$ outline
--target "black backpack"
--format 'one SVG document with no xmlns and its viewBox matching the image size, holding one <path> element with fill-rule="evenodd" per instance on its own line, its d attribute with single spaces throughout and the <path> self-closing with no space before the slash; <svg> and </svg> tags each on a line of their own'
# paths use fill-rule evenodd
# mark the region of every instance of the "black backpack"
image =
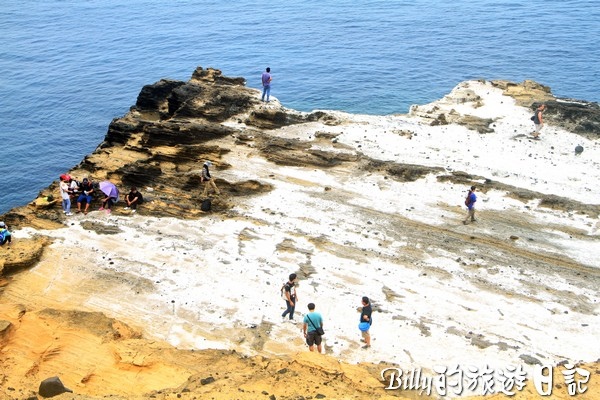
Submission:
<svg viewBox="0 0 600 400">
<path fill-rule="evenodd" d="M 210 199 L 207 199 L 203 200 L 200 207 L 202 211 L 206 212 L 211 210 L 212 203 Z"/>
</svg>

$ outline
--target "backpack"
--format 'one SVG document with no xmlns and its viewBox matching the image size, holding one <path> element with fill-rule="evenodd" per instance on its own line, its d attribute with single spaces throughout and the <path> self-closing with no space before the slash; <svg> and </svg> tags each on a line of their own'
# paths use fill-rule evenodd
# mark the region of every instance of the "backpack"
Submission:
<svg viewBox="0 0 600 400">
<path fill-rule="evenodd" d="M 534 123 L 538 124 L 539 122 L 539 118 L 538 114 L 539 112 L 537 109 L 534 113 L 534 115 L 530 118 Z"/>
<path fill-rule="evenodd" d="M 211 205 L 212 207 L 211 201 L 210 199 L 207 199 L 203 200 L 200 207 L 202 211 L 206 212 L 211 210 Z"/>
<path fill-rule="evenodd" d="M 281 298 L 285 301 L 289 300 L 288 299 L 286 295 L 286 291 L 285 289 L 288 283 L 289 282 L 284 282 L 282 286 L 281 287 L 280 292 Z M 291 296 L 291 292 L 290 290 L 290 294 Z"/>
<path fill-rule="evenodd" d="M 470 191 L 469 191 L 466 197 L 465 202 L 464 201 L 465 206 L 469 207 L 470 203 L 471 204 L 470 200 L 470 196 L 472 192 Z"/>
</svg>

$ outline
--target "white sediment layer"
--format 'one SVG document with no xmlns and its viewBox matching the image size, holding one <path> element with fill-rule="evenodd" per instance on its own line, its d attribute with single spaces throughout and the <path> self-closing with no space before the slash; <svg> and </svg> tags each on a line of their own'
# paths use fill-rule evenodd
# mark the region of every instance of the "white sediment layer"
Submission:
<svg viewBox="0 0 600 400">
<path fill-rule="evenodd" d="M 578 284 L 555 270 L 518 265 L 518 254 L 507 264 L 505 255 L 494 261 L 494 254 L 481 254 L 481 242 L 495 241 L 505 246 L 502 252 L 530 252 L 565 258 L 582 267 L 581 274 L 600 267 L 600 250 L 597 221 L 583 215 L 538 207 L 539 199 L 524 203 L 494 189 L 478 195 L 478 223 L 463 226 L 465 186 L 436 180 L 432 175 L 414 182 L 400 182 L 381 173 L 357 170 L 344 166 L 327 169 L 281 166 L 268 162 L 249 147 L 224 155 L 233 168 L 213 174 L 231 182 L 252 178 L 272 184 L 274 191 L 246 199 L 225 216 L 210 213 L 198 220 L 181 220 L 133 215 L 108 215 L 98 212 L 72 217 L 64 229 L 40 232 L 27 228 L 17 233 L 22 236 L 41 232 L 56 239 L 38 266 L 17 276 L 5 293 L 17 292 L 20 281 L 27 282 L 39 275 L 39 304 L 79 304 L 82 309 L 98 311 L 142 328 L 146 336 L 166 340 L 180 348 L 233 348 L 248 353 L 288 354 L 305 349 L 299 324 L 282 323 L 283 302 L 278 292 L 289 273 L 301 271 L 296 321 L 301 321 L 308 302 L 314 302 L 325 319 L 326 353 L 348 362 L 396 362 L 404 368 L 454 364 L 492 365 L 498 368 L 524 363 L 520 356 L 529 355 L 549 364 L 563 360 L 596 361 L 600 356 L 596 333 L 600 331 L 599 292 Z M 314 139 L 315 131 L 338 133 L 336 152 L 359 153 L 376 160 L 440 167 L 448 171 L 463 171 L 510 185 L 590 204 L 600 204 L 596 186 L 600 178 L 598 143 L 552 126 L 545 126 L 541 141 L 530 140 L 529 111 L 486 82 L 465 82 L 459 89 L 469 88 L 483 99 L 481 108 L 447 98 L 419 108 L 437 107 L 493 120 L 494 133 L 480 134 L 458 125 L 430 126 L 416 115 L 380 116 L 353 115 L 332 112 L 347 122 L 333 127 L 315 123 L 286 127 L 272 133 L 278 136 L 314 140 L 314 147 L 332 150 L 326 141 Z M 373 348 L 361 349 L 357 310 L 364 294 L 374 300 Z M 121 232 L 102 236 L 79 225 L 83 219 L 120 227 Z M 427 228 L 448 233 L 448 246 L 427 245 Z M 576 144 L 585 147 L 582 155 L 573 154 Z M 414 226 L 422 233 L 417 238 L 411 235 Z"/>
</svg>

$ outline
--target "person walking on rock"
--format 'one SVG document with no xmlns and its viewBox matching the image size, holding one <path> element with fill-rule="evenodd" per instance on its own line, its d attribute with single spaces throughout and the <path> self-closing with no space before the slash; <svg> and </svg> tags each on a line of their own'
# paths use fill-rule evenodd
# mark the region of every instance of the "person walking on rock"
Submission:
<svg viewBox="0 0 600 400">
<path fill-rule="evenodd" d="M 289 313 L 289 320 L 293 321 L 294 312 L 296 303 L 298 299 L 295 284 L 297 277 L 296 273 L 289 274 L 289 282 L 285 283 L 283 288 L 286 305 L 286 310 L 282 313 L 282 318 L 285 318 Z"/>
<path fill-rule="evenodd" d="M 309 303 L 308 306 L 309 313 L 304 316 L 303 333 L 310 351 L 314 351 L 314 345 L 316 345 L 319 353 L 322 353 L 322 349 L 321 345 L 322 341 L 322 337 L 323 319 L 320 313 L 314 311 L 316 307 L 314 303 Z M 320 335 L 319 330 L 321 333 Z"/>
<path fill-rule="evenodd" d="M 477 201 L 477 197 L 475 193 L 476 189 L 476 186 L 471 186 L 471 189 L 469 191 L 465 200 L 465 204 L 467 207 L 467 215 L 464 221 L 462 222 L 466 225 L 470 222 L 474 222 L 476 221 L 475 216 L 475 202 Z"/>
<path fill-rule="evenodd" d="M 261 101 L 265 102 L 265 95 L 266 97 L 266 101 L 268 104 L 270 97 L 270 91 L 271 87 L 272 77 L 270 73 L 271 70 L 270 67 L 267 67 L 265 73 L 264 71 L 261 77 L 263 89 L 262 98 L 261 96 Z"/>
<path fill-rule="evenodd" d="M 546 105 L 545 104 L 541 104 L 537 109 L 532 119 L 534 123 L 535 127 L 535 129 L 532 135 L 535 139 L 538 139 L 541 132 L 541 130 L 544 124 L 543 119 L 543 113 L 546 109 Z"/>
<path fill-rule="evenodd" d="M 208 197 L 209 187 L 212 187 L 218 196 L 220 192 L 213 180 L 209 170 L 209 168 L 212 164 L 211 161 L 205 161 L 202 170 L 201 176 L 201 180 L 204 184 L 204 189 L 202 197 Z"/>
<path fill-rule="evenodd" d="M 369 298 L 366 296 L 362 296 L 362 308 L 360 318 L 359 327 L 361 331 L 362 337 L 365 344 L 362 348 L 367 349 L 371 347 L 371 337 L 369 331 L 370 327 L 372 323 L 372 309 Z"/>
</svg>

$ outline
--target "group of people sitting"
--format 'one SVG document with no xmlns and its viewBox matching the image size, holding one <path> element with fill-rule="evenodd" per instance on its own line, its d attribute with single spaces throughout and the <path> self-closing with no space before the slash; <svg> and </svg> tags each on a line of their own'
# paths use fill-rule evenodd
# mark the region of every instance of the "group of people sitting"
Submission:
<svg viewBox="0 0 600 400">
<path fill-rule="evenodd" d="M 86 177 L 80 183 L 68 174 L 64 174 L 60 176 L 60 183 L 59 187 L 62 201 L 62 206 L 64 214 L 68 216 L 74 215 L 71 210 L 72 199 L 76 199 L 77 207 L 77 212 L 82 212 L 86 215 L 97 191 L 102 195 L 102 203 L 99 210 L 104 210 L 109 214 L 113 206 L 118 200 L 118 189 L 107 194 L 100 191 L 100 186 L 96 185 Z M 124 198 L 127 205 L 124 209 L 129 210 L 134 214 L 137 210 L 137 206 L 143 203 L 143 197 L 141 193 L 137 191 L 137 188 L 133 186 L 130 191 Z"/>
</svg>

